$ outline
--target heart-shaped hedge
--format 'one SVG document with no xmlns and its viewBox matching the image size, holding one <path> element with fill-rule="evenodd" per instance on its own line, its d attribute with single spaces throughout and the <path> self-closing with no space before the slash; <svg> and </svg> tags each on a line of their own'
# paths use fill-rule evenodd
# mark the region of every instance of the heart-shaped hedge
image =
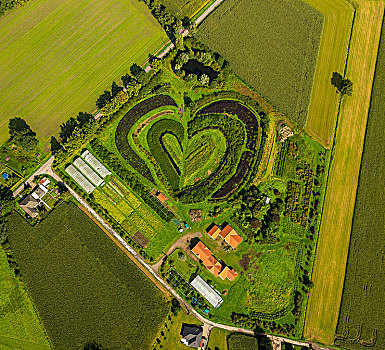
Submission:
<svg viewBox="0 0 385 350">
<path fill-rule="evenodd" d="M 139 103 L 128 112 L 119 123 L 116 131 L 115 138 L 117 147 L 122 156 L 143 176 L 155 184 L 154 179 L 144 157 L 151 159 L 158 178 L 169 190 L 181 200 L 188 203 L 199 202 L 209 198 L 216 200 L 227 197 L 241 186 L 243 182 L 249 179 L 258 161 L 259 137 L 260 131 L 257 114 L 240 102 L 235 100 L 220 100 L 212 102 L 197 111 L 187 125 L 187 131 L 181 122 L 170 118 L 164 118 L 153 122 L 147 133 L 147 145 L 139 144 L 137 151 L 132 147 L 128 140 L 134 124 L 145 115 L 161 107 L 177 107 L 176 103 L 169 95 L 157 95 Z M 196 172 L 201 174 L 199 181 L 195 182 L 189 186 L 184 186 L 186 181 L 180 177 Z M 217 144 L 211 141 L 205 142 L 199 141 L 204 137 L 209 140 L 211 135 L 216 135 Z M 209 169 L 206 175 L 202 175 L 202 169 Z M 194 169 L 186 168 L 193 165 Z M 199 154 L 201 159 L 195 159 Z"/>
</svg>

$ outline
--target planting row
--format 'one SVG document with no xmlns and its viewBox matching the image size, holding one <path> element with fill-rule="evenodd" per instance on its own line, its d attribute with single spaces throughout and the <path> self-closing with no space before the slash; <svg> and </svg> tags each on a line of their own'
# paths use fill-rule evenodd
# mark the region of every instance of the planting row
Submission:
<svg viewBox="0 0 385 350">
<path fill-rule="evenodd" d="M 173 190 L 178 190 L 179 188 L 180 170 L 168 151 L 163 142 L 163 137 L 169 134 L 174 135 L 178 142 L 180 147 L 184 137 L 184 130 L 182 124 L 176 121 L 169 119 L 163 119 L 153 124 L 147 135 L 147 142 L 152 155 L 159 166 L 164 175 L 167 179 Z"/>
<path fill-rule="evenodd" d="M 205 130 L 212 129 L 217 129 L 221 131 L 226 139 L 227 149 L 226 153 L 216 170 L 207 178 L 204 180 L 183 190 L 179 195 L 180 199 L 185 202 L 190 203 L 204 200 L 218 188 L 228 177 L 236 166 L 241 156 L 242 147 L 245 141 L 245 133 L 243 123 L 231 116 L 218 114 L 220 115 L 203 115 L 195 117 L 188 125 L 188 136 L 190 140 L 192 138 L 197 134 Z"/>
<path fill-rule="evenodd" d="M 124 159 L 126 159 L 132 167 L 148 180 L 154 182 L 151 172 L 144 160 L 139 157 L 130 145 L 128 140 L 129 132 L 134 124 L 144 115 L 158 108 L 165 106 L 170 106 L 177 107 L 176 103 L 170 96 L 164 95 L 157 95 L 139 103 L 129 110 L 127 114 L 122 118 L 117 127 L 115 135 L 115 142 L 118 150 Z"/>
<path fill-rule="evenodd" d="M 255 113 L 245 106 L 238 101 L 230 100 L 219 100 L 221 101 L 216 101 L 205 107 L 200 110 L 196 115 L 217 114 L 227 114 L 234 115 L 245 124 L 247 136 L 246 148 L 250 149 L 251 151 L 255 152 L 258 147 L 259 127 L 258 121 Z"/>
</svg>

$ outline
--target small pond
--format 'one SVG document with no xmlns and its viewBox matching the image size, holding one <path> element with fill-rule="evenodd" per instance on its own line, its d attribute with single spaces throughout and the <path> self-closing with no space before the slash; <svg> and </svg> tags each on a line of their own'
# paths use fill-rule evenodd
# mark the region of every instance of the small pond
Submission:
<svg viewBox="0 0 385 350">
<path fill-rule="evenodd" d="M 198 76 L 199 77 L 203 74 L 205 74 L 210 77 L 210 81 L 211 81 L 217 78 L 218 74 L 215 70 L 208 66 L 203 65 L 202 63 L 194 59 L 190 60 L 182 66 L 181 70 L 185 71 L 186 76 L 189 74 L 194 74 Z"/>
</svg>

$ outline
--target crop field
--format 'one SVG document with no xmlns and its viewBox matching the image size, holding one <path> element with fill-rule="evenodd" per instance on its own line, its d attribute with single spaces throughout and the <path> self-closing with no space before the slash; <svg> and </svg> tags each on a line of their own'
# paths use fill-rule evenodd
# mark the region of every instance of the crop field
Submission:
<svg viewBox="0 0 385 350">
<path fill-rule="evenodd" d="M 57 208 L 42 222 L 34 229 L 16 213 L 9 218 L 10 234 L 10 242 L 23 274 L 26 286 L 31 295 L 55 349 L 80 349 L 94 340 L 105 348 L 124 349 L 149 349 L 167 313 L 167 307 L 161 293 L 147 278 L 107 236 L 98 226 L 73 204 L 62 204 Z"/>
<path fill-rule="evenodd" d="M 342 73 L 345 68 L 345 63 L 347 58 L 348 46 L 353 22 L 354 8 L 348 1 L 342 0 L 326 0 L 322 1 L 314 0 L 303 0 L 306 2 L 324 15 L 324 24 L 315 75 L 312 96 L 310 103 L 308 116 L 306 124 L 306 130 L 312 137 L 328 147 L 331 147 L 332 139 L 334 134 L 339 96 L 335 92 L 335 88 L 330 84 L 331 74 L 335 71 Z"/>
<path fill-rule="evenodd" d="M 254 88 L 277 109 L 301 126 L 305 126 L 311 95 L 313 82 L 323 25 L 323 15 L 301 0 L 292 1 L 272 0 L 229 0 L 220 5 L 203 23 L 198 29 L 197 37 L 213 50 L 220 53 L 231 64 L 233 71 Z M 250 28 L 256 30 L 245 30 L 245 24 Z"/>
<path fill-rule="evenodd" d="M 385 26 L 383 26 L 375 74 L 363 153 L 352 227 L 347 266 L 337 331 L 336 345 L 346 348 L 359 350 L 366 349 L 385 349 L 385 324 L 383 316 L 385 312 L 385 300 L 383 290 L 383 284 L 385 273 L 383 262 L 383 252 L 384 246 L 382 237 L 384 232 L 385 214 L 384 206 L 385 194 L 383 189 L 385 185 L 385 170 L 384 163 L 378 160 L 385 159 L 385 144 L 382 131 L 385 126 L 383 115 L 385 104 L 383 89 L 385 82 L 385 72 L 384 68 L 385 56 Z"/>
<path fill-rule="evenodd" d="M 162 0 L 161 3 L 171 12 L 177 17 L 180 18 L 188 17 L 191 18 L 201 9 L 207 4 L 213 0 Z"/>
<path fill-rule="evenodd" d="M 59 131 L 59 125 L 80 111 L 94 111 L 96 99 L 103 90 L 110 87 L 113 80 L 118 81 L 123 74 L 127 73 L 133 63 L 144 64 L 148 58 L 148 54 L 154 54 L 169 40 L 144 3 L 135 0 L 121 1 L 101 0 L 96 3 L 92 0 L 79 1 L 75 0 L 37 0 L 30 2 L 23 8 L 12 11 L 0 19 L 0 63 L 3 72 L 0 78 L 0 145 L 8 138 L 7 119 L 17 116 L 24 118 L 39 137 L 45 140 Z"/>
<path fill-rule="evenodd" d="M 328 188 L 326 193 L 318 244 L 313 277 L 314 287 L 311 291 L 307 311 L 304 335 L 307 339 L 317 340 L 325 344 L 332 344 L 334 340 L 342 294 L 351 229 L 363 147 L 374 73 L 384 10 L 384 2 L 373 2 L 359 1 L 350 49 L 346 75 L 354 82 L 353 95 L 342 102 L 334 152 L 334 158 L 329 173 Z"/>
<path fill-rule="evenodd" d="M 0 339 L 0 349 L 13 349 L 50 350 L 50 346 L 43 327 L 39 320 L 32 303 L 27 294 L 24 290 L 18 279 L 15 278 L 14 272 L 9 265 L 4 251 L 0 246 Z"/>
</svg>

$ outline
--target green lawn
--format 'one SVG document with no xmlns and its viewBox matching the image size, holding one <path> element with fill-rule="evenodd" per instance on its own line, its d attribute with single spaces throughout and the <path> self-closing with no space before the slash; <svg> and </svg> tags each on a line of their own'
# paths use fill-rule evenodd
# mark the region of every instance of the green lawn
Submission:
<svg viewBox="0 0 385 350">
<path fill-rule="evenodd" d="M 214 328 L 210 333 L 208 345 L 208 350 L 228 350 L 227 343 L 227 337 L 231 333 L 227 331 L 222 329 L 216 328 Z"/>
<path fill-rule="evenodd" d="M 42 325 L 40 323 L 31 301 L 17 279 L 15 278 L 13 270 L 9 267 L 6 254 L 0 246 L 0 339 L 0 349 L 13 349 L 15 348 L 37 350 L 48 350 L 50 347 Z"/>
<path fill-rule="evenodd" d="M 133 0 L 118 1 L 102 0 L 95 2 L 91 0 L 78 1 L 74 0 L 63 1 L 57 0 L 33 0 L 21 9 L 16 9 L 0 19 L 0 64 L 2 71 L 0 78 L 0 145 L 8 138 L 7 120 L 17 115 L 26 119 L 38 136 L 46 140 L 53 134 L 57 133 L 60 124 L 81 111 L 94 111 L 95 101 L 99 94 L 111 86 L 113 80 L 119 81 L 121 76 L 128 71 L 133 63 L 144 64 L 148 58 L 148 54 L 154 54 L 169 40 L 144 3 Z"/>
</svg>

